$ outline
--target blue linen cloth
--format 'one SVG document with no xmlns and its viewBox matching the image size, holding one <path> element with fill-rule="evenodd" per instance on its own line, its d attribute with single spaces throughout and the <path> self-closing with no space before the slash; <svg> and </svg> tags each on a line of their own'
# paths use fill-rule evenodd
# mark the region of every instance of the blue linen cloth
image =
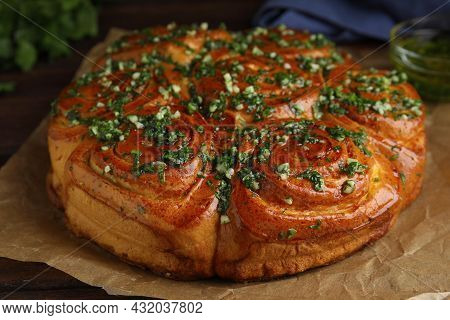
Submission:
<svg viewBox="0 0 450 320">
<path fill-rule="evenodd" d="M 366 38 L 382 40 L 389 40 L 389 30 L 397 23 L 404 20 L 427 15 L 442 6 L 436 13 L 447 14 L 450 21 L 450 1 L 445 0 L 331 0 L 267 0 L 256 14 L 253 21 L 256 26 L 271 27 L 283 24 L 291 28 L 300 30 L 304 29 L 316 33 L 322 33 L 334 40 L 339 42 L 354 41 Z"/>
</svg>

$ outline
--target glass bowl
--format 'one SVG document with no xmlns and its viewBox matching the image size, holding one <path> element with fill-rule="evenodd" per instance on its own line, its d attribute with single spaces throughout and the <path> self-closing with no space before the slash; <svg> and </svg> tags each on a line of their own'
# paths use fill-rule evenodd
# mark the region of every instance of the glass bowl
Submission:
<svg viewBox="0 0 450 320">
<path fill-rule="evenodd" d="M 450 101 L 450 14 L 433 16 L 429 18 L 419 18 L 402 22 L 394 26 L 391 31 L 390 58 L 397 69 L 406 73 L 410 82 L 414 85 L 424 99 L 432 101 Z"/>
</svg>

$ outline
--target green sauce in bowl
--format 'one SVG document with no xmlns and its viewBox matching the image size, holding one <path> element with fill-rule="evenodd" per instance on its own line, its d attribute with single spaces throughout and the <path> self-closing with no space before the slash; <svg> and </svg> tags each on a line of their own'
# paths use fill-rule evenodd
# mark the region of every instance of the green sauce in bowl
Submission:
<svg viewBox="0 0 450 320">
<path fill-rule="evenodd" d="M 410 81 L 416 88 L 424 99 L 435 101 L 450 101 L 450 22 L 448 17 L 438 16 L 433 18 L 422 21 L 416 20 L 405 21 L 395 26 L 391 31 L 390 57 L 396 68 L 404 72 L 408 75 Z"/>
</svg>

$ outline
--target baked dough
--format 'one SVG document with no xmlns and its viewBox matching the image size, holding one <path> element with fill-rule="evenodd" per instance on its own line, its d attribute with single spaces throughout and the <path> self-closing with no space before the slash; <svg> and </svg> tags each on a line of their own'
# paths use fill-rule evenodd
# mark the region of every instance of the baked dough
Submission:
<svg viewBox="0 0 450 320">
<path fill-rule="evenodd" d="M 164 276 L 177 279 L 198 279 L 216 276 L 237 281 L 269 279 L 293 274 L 339 260 L 383 236 L 394 223 L 400 211 L 417 196 L 421 188 L 425 154 L 424 105 L 404 74 L 395 71 L 363 70 L 346 53 L 338 51 L 324 36 L 290 30 L 282 26 L 274 29 L 258 28 L 241 32 L 230 32 L 223 28 L 208 30 L 207 25 L 178 26 L 172 24 L 131 33 L 114 42 L 92 70 L 69 84 L 55 101 L 48 133 L 48 142 L 52 168 L 48 176 L 48 190 L 53 203 L 64 209 L 68 226 L 75 234 L 85 237 L 130 263 L 144 267 Z"/>
</svg>

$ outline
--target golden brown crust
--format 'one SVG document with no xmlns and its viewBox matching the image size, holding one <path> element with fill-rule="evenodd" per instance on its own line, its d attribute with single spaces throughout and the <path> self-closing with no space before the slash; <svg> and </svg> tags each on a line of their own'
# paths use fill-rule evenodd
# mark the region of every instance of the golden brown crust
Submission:
<svg viewBox="0 0 450 320">
<path fill-rule="evenodd" d="M 366 245 L 382 237 L 389 229 L 389 221 L 392 217 L 392 213 L 387 213 L 386 215 L 373 221 L 366 225 L 350 232 L 337 232 L 331 235 L 318 239 L 313 237 L 306 240 L 286 242 L 267 242 L 254 236 L 244 228 L 239 228 L 234 224 L 227 224 L 220 229 L 215 266 L 216 273 L 221 277 L 238 281 L 245 281 L 271 279 L 287 275 L 292 275 L 314 267 L 331 264 L 342 259 Z"/>
<path fill-rule="evenodd" d="M 167 26 L 154 28 L 126 36 L 113 44 L 92 72 L 73 82 L 61 93 L 47 134 L 52 168 L 46 181 L 51 201 L 65 210 L 67 225 L 75 234 L 90 239 L 127 262 L 147 268 L 158 274 L 175 279 L 196 279 L 217 276 L 238 281 L 269 279 L 293 274 L 339 260 L 383 236 L 394 223 L 398 215 L 420 192 L 425 155 L 424 107 L 414 89 L 396 72 L 360 70 L 345 53 L 340 53 L 322 37 L 281 28 L 270 30 L 256 28 L 243 34 L 204 28 Z"/>
</svg>

